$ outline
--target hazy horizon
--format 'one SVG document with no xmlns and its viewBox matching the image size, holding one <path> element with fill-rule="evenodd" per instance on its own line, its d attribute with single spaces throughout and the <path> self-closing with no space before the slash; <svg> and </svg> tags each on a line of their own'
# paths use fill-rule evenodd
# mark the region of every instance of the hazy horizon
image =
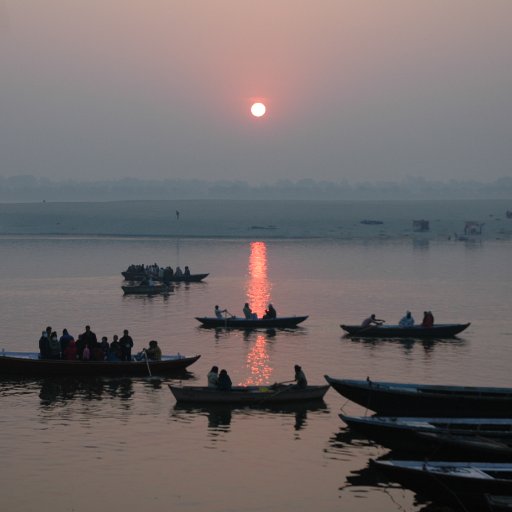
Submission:
<svg viewBox="0 0 512 512">
<path fill-rule="evenodd" d="M 0 143 L 2 177 L 30 175 L 47 180 L 104 181 L 121 179 L 239 181 L 255 186 L 282 180 L 340 182 L 397 182 L 418 177 L 433 181 L 491 182 L 512 175 L 512 114 L 510 61 L 512 4 L 506 0 L 432 0 L 428 2 L 358 0 L 280 1 L 263 0 L 257 4 L 233 0 L 201 1 L 153 0 L 149 3 L 109 0 L 78 2 L 66 0 L 0 0 L 0 60 L 2 68 Z M 255 99 L 267 104 L 267 115 L 257 120 L 248 111 Z"/>
</svg>

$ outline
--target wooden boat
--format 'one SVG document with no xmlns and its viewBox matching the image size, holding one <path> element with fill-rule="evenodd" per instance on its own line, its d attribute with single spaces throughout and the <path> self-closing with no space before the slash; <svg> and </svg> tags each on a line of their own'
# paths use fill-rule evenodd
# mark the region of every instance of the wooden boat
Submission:
<svg viewBox="0 0 512 512">
<path fill-rule="evenodd" d="M 455 505 L 457 509 L 482 511 L 487 510 L 487 494 L 506 496 L 512 496 L 512 463 L 464 462 L 454 462 L 442 461 L 434 462 L 407 460 L 372 460 L 371 464 L 393 481 L 397 482 L 421 495 L 430 497 L 451 505 Z"/>
<path fill-rule="evenodd" d="M 469 327 L 470 323 L 463 324 L 436 324 L 431 327 L 424 327 L 417 325 L 410 327 L 402 327 L 398 325 L 374 325 L 363 327 L 360 325 L 350 325 L 342 324 L 340 327 L 347 332 L 349 336 L 360 337 L 399 338 L 449 338 L 455 336 Z"/>
<path fill-rule="evenodd" d="M 129 285 L 122 286 L 123 291 L 125 295 L 134 294 L 144 295 L 163 294 L 168 293 L 173 290 L 173 287 L 165 284 L 144 285 L 138 284 L 140 285 L 135 285 L 127 286 Z"/>
<path fill-rule="evenodd" d="M 307 319 L 309 316 L 293 316 L 291 317 L 279 317 L 271 319 L 249 319 L 238 317 L 228 317 L 221 319 L 214 317 L 195 317 L 202 325 L 202 327 L 213 328 L 226 328 L 243 329 L 266 328 L 293 328 Z"/>
<path fill-rule="evenodd" d="M 439 417 L 443 416 L 456 417 L 478 417 L 503 418 L 512 417 L 512 388 L 456 386 L 420 384 L 409 384 L 367 380 L 357 380 L 337 379 L 324 375 L 327 382 L 340 394 L 364 407 L 382 415 L 393 416 L 404 416 Z"/>
<path fill-rule="evenodd" d="M 303 389 L 297 388 L 292 385 L 288 386 L 284 385 L 278 386 L 233 386 L 231 390 L 221 390 L 212 387 L 190 386 L 176 386 L 171 384 L 168 386 L 178 402 L 213 403 L 259 405 L 305 401 L 318 400 L 322 399 L 329 388 L 329 385 L 317 386 L 311 385 Z"/>
<path fill-rule="evenodd" d="M 440 418 L 424 417 L 352 416 L 340 414 L 340 418 L 351 427 L 374 439 L 387 439 L 391 437 L 404 438 L 410 434 L 414 434 L 418 432 L 441 433 L 453 435 L 478 436 L 503 439 L 507 438 L 512 442 L 512 418 L 457 418 L 444 417 Z M 413 439 L 418 439 L 414 435 Z"/>
<path fill-rule="evenodd" d="M 371 417 L 356 417 L 340 414 L 341 419 L 354 430 L 389 448 L 424 454 L 428 456 L 434 453 L 438 456 L 440 451 L 458 456 L 465 460 L 472 456 L 474 460 L 503 460 L 512 461 L 512 419 L 492 418 L 488 419 L 480 418 L 446 418 L 394 417 L 375 416 Z"/>
<path fill-rule="evenodd" d="M 73 376 L 115 376 L 119 375 L 132 376 L 140 376 L 155 375 L 178 374 L 200 359 L 200 355 L 189 357 L 178 355 L 170 355 L 162 356 L 162 360 L 158 361 L 151 360 L 133 361 L 77 361 L 45 359 L 40 359 L 38 353 L 1 352 L 0 357 L 0 376 L 13 375 L 24 377 L 40 376 L 51 377 L 66 375 Z"/>
</svg>

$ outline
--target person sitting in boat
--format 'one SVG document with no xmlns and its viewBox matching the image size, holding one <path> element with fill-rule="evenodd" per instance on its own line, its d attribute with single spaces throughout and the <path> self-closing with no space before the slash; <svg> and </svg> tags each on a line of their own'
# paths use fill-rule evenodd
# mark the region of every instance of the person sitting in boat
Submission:
<svg viewBox="0 0 512 512">
<path fill-rule="evenodd" d="M 265 311 L 265 313 L 263 317 L 265 319 L 274 319 L 277 317 L 277 313 L 275 309 L 271 303 L 270 303 Z"/>
<path fill-rule="evenodd" d="M 218 386 L 218 382 L 219 378 L 218 371 L 219 371 L 217 366 L 213 366 L 207 376 L 208 387 L 215 388 L 219 387 Z"/>
<path fill-rule="evenodd" d="M 189 267 L 187 266 L 185 266 L 184 271 L 184 276 L 188 278 L 189 278 L 191 274 L 190 271 Z"/>
<path fill-rule="evenodd" d="M 296 364 L 294 367 L 295 375 L 294 380 L 296 383 L 294 386 L 297 388 L 302 389 L 306 388 L 308 384 L 307 381 L 305 374 L 300 366 Z"/>
<path fill-rule="evenodd" d="M 175 276 L 175 277 L 179 278 L 183 277 L 183 272 L 179 266 L 177 266 L 174 274 Z"/>
<path fill-rule="evenodd" d="M 230 377 L 225 369 L 222 369 L 219 374 L 219 376 L 217 386 L 219 390 L 231 390 L 232 386 L 232 382 Z"/>
<path fill-rule="evenodd" d="M 244 316 L 246 319 L 250 319 L 252 320 L 257 319 L 257 314 L 252 312 L 252 310 L 247 302 L 245 302 L 243 310 Z"/>
<path fill-rule="evenodd" d="M 152 339 L 149 343 L 149 348 L 145 349 L 144 349 L 146 353 L 147 358 L 150 360 L 160 361 L 162 358 L 162 353 L 157 341 Z"/>
<path fill-rule="evenodd" d="M 385 320 L 377 319 L 375 314 L 371 314 L 370 316 L 363 320 L 362 324 L 361 322 L 361 327 L 369 327 L 372 325 L 383 325 L 381 324 L 385 322 L 383 321 Z"/>
<path fill-rule="evenodd" d="M 426 328 L 430 328 L 433 326 L 434 320 L 432 313 L 429 311 L 424 311 L 423 318 L 421 326 Z"/>
<path fill-rule="evenodd" d="M 414 326 L 415 322 L 410 311 L 407 311 L 405 315 L 399 322 L 399 326 L 402 327 L 410 327 Z"/>
<path fill-rule="evenodd" d="M 221 319 L 221 320 L 225 318 L 223 314 L 227 314 L 227 309 L 223 309 L 222 311 L 218 305 L 215 305 L 214 311 L 216 318 Z"/>
</svg>

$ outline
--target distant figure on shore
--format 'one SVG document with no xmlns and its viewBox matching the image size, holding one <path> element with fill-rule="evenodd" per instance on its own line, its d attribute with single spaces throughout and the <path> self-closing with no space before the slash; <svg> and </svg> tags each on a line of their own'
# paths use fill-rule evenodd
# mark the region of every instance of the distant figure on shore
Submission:
<svg viewBox="0 0 512 512">
<path fill-rule="evenodd" d="M 294 386 L 297 388 L 302 389 L 306 388 L 308 384 L 307 381 L 305 374 L 300 366 L 296 364 L 294 367 L 295 375 L 294 379 L 296 383 Z"/>
<path fill-rule="evenodd" d="M 361 322 L 361 327 L 368 327 L 372 325 L 376 325 L 378 326 L 383 324 L 385 320 L 379 319 L 377 319 L 375 314 L 372 314 Z"/>
<path fill-rule="evenodd" d="M 405 315 L 399 322 L 399 326 L 402 327 L 410 327 L 414 326 L 415 322 L 410 311 L 407 311 Z"/>
<path fill-rule="evenodd" d="M 176 211 L 176 217 L 177 221 L 179 221 L 180 213 L 177 209 Z"/>
<path fill-rule="evenodd" d="M 252 310 L 249 305 L 250 304 L 246 302 L 244 305 L 243 309 L 244 317 L 247 319 L 257 319 L 257 314 L 252 312 Z"/>
<path fill-rule="evenodd" d="M 265 311 L 265 313 L 263 317 L 265 319 L 274 319 L 277 317 L 277 313 L 272 304 L 270 303 Z"/>
<path fill-rule="evenodd" d="M 232 386 L 232 382 L 226 370 L 222 369 L 220 372 L 218 380 L 218 389 L 223 390 L 231 390 Z"/>
<path fill-rule="evenodd" d="M 214 388 L 218 387 L 218 383 L 219 377 L 218 372 L 218 368 L 217 366 L 213 366 L 207 376 L 208 387 L 212 387 Z"/>
<path fill-rule="evenodd" d="M 426 327 L 428 328 L 432 327 L 434 323 L 434 319 L 433 315 L 431 311 L 425 311 L 424 314 L 422 323 L 422 327 Z"/>
</svg>

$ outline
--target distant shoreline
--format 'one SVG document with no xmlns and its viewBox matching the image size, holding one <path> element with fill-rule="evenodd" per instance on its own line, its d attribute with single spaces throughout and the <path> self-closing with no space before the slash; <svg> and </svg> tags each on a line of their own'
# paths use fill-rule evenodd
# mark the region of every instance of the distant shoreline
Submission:
<svg viewBox="0 0 512 512">
<path fill-rule="evenodd" d="M 0 203 L 0 236 L 36 236 L 162 238 L 266 239 L 271 240 L 286 239 L 397 240 L 401 239 L 475 241 L 512 239 L 512 219 L 506 216 L 507 210 L 512 210 L 512 201 L 504 200 L 363 201 L 275 200 L 209 200 L 181 200 L 88 202 Z M 423 227 L 426 231 L 418 231 Z"/>
</svg>

